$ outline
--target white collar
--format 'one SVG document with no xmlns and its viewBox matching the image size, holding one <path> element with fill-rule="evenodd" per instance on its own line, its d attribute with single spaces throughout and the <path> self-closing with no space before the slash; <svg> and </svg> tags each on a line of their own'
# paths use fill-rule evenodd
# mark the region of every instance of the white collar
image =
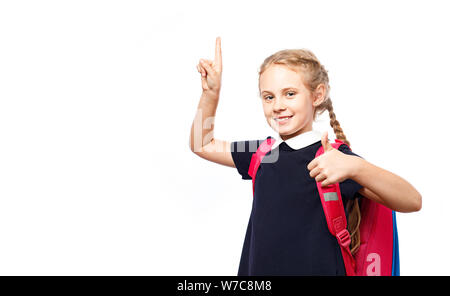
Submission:
<svg viewBox="0 0 450 296">
<path fill-rule="evenodd" d="M 276 140 L 271 149 L 273 150 L 274 149 L 279 146 L 282 142 L 284 142 L 290 147 L 293 149 L 297 150 L 305 147 L 317 142 L 321 140 L 322 133 L 319 131 L 315 130 L 311 130 L 298 135 L 294 137 L 288 139 L 284 141 L 279 135 L 278 133 L 273 137 Z"/>
</svg>

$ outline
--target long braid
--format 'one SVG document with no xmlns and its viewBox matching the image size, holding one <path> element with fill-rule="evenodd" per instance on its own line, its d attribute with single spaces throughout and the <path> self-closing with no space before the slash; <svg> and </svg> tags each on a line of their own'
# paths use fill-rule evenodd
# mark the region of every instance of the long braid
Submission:
<svg viewBox="0 0 450 296">
<path fill-rule="evenodd" d="M 330 121 L 330 125 L 333 129 L 337 139 L 340 139 L 350 147 L 350 143 L 347 139 L 341 127 L 339 122 L 336 118 L 336 116 L 333 110 L 331 99 L 328 98 L 327 102 L 326 107 L 329 113 Z"/>
<path fill-rule="evenodd" d="M 348 227 L 351 237 L 351 243 L 350 247 L 351 249 L 351 253 L 354 254 L 358 249 L 360 245 L 360 233 L 359 228 L 361 220 L 361 215 L 359 206 L 358 201 L 357 199 L 347 200 L 347 207 L 346 205 L 348 216 Z"/>
<path fill-rule="evenodd" d="M 348 227 L 351 237 L 351 244 L 350 246 L 352 255 L 356 251 L 357 251 L 360 245 L 360 234 L 359 227 L 361 220 L 361 215 L 358 200 L 356 199 L 349 199 L 346 206 L 348 215 Z M 331 127 L 332 127 L 337 139 L 340 139 L 350 147 L 350 143 L 347 139 L 333 110 L 331 99 L 328 98 L 325 104 L 325 106 L 329 113 Z"/>
</svg>

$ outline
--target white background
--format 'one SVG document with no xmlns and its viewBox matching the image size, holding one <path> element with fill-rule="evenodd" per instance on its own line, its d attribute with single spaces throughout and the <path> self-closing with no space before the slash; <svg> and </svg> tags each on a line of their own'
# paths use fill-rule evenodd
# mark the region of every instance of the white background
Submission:
<svg viewBox="0 0 450 296">
<path fill-rule="evenodd" d="M 355 152 L 371 162 L 403 177 L 416 187 L 424 198 L 421 212 L 398 215 L 401 269 L 402 275 L 449 275 L 448 236 L 450 198 L 448 184 L 449 149 L 448 128 L 450 45 L 447 37 L 450 24 L 445 1 L 277 1 L 2 1 L 0 5 L 0 275 L 236 275 L 252 202 L 251 181 L 242 180 L 236 169 L 210 163 L 192 153 L 188 146 L 190 129 L 201 93 L 200 76 L 195 67 L 200 58 L 213 59 L 216 35 L 222 38 L 223 68 L 222 91 L 216 118 L 215 137 L 230 141 L 265 138 L 270 132 L 257 94 L 258 68 L 267 56 L 284 48 L 307 48 L 313 51 L 329 71 L 332 97 L 337 117 Z M 326 112 L 315 127 L 325 130 L 328 124 Z"/>
</svg>

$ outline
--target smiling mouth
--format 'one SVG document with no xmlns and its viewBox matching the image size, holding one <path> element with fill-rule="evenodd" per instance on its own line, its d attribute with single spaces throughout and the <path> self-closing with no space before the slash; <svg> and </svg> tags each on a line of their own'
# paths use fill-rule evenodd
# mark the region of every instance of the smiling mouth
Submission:
<svg viewBox="0 0 450 296">
<path fill-rule="evenodd" d="M 294 116 L 283 116 L 281 117 L 275 117 L 273 118 L 275 122 L 285 122 Z"/>
</svg>

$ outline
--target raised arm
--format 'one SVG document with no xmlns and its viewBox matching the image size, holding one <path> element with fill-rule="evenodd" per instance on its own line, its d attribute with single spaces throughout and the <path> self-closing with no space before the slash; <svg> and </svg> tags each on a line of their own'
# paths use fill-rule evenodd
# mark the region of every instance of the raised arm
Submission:
<svg viewBox="0 0 450 296">
<path fill-rule="evenodd" d="M 236 167 L 231 155 L 230 142 L 225 141 L 214 138 L 214 125 L 215 115 L 219 99 L 221 84 L 222 68 L 221 45 L 221 40 L 218 36 L 216 40 L 215 57 L 214 61 L 206 60 L 201 59 L 197 67 L 198 70 L 201 75 L 202 94 L 197 109 L 191 128 L 190 137 L 190 149 L 197 155 L 207 160 L 220 164 L 232 167 Z"/>
</svg>

